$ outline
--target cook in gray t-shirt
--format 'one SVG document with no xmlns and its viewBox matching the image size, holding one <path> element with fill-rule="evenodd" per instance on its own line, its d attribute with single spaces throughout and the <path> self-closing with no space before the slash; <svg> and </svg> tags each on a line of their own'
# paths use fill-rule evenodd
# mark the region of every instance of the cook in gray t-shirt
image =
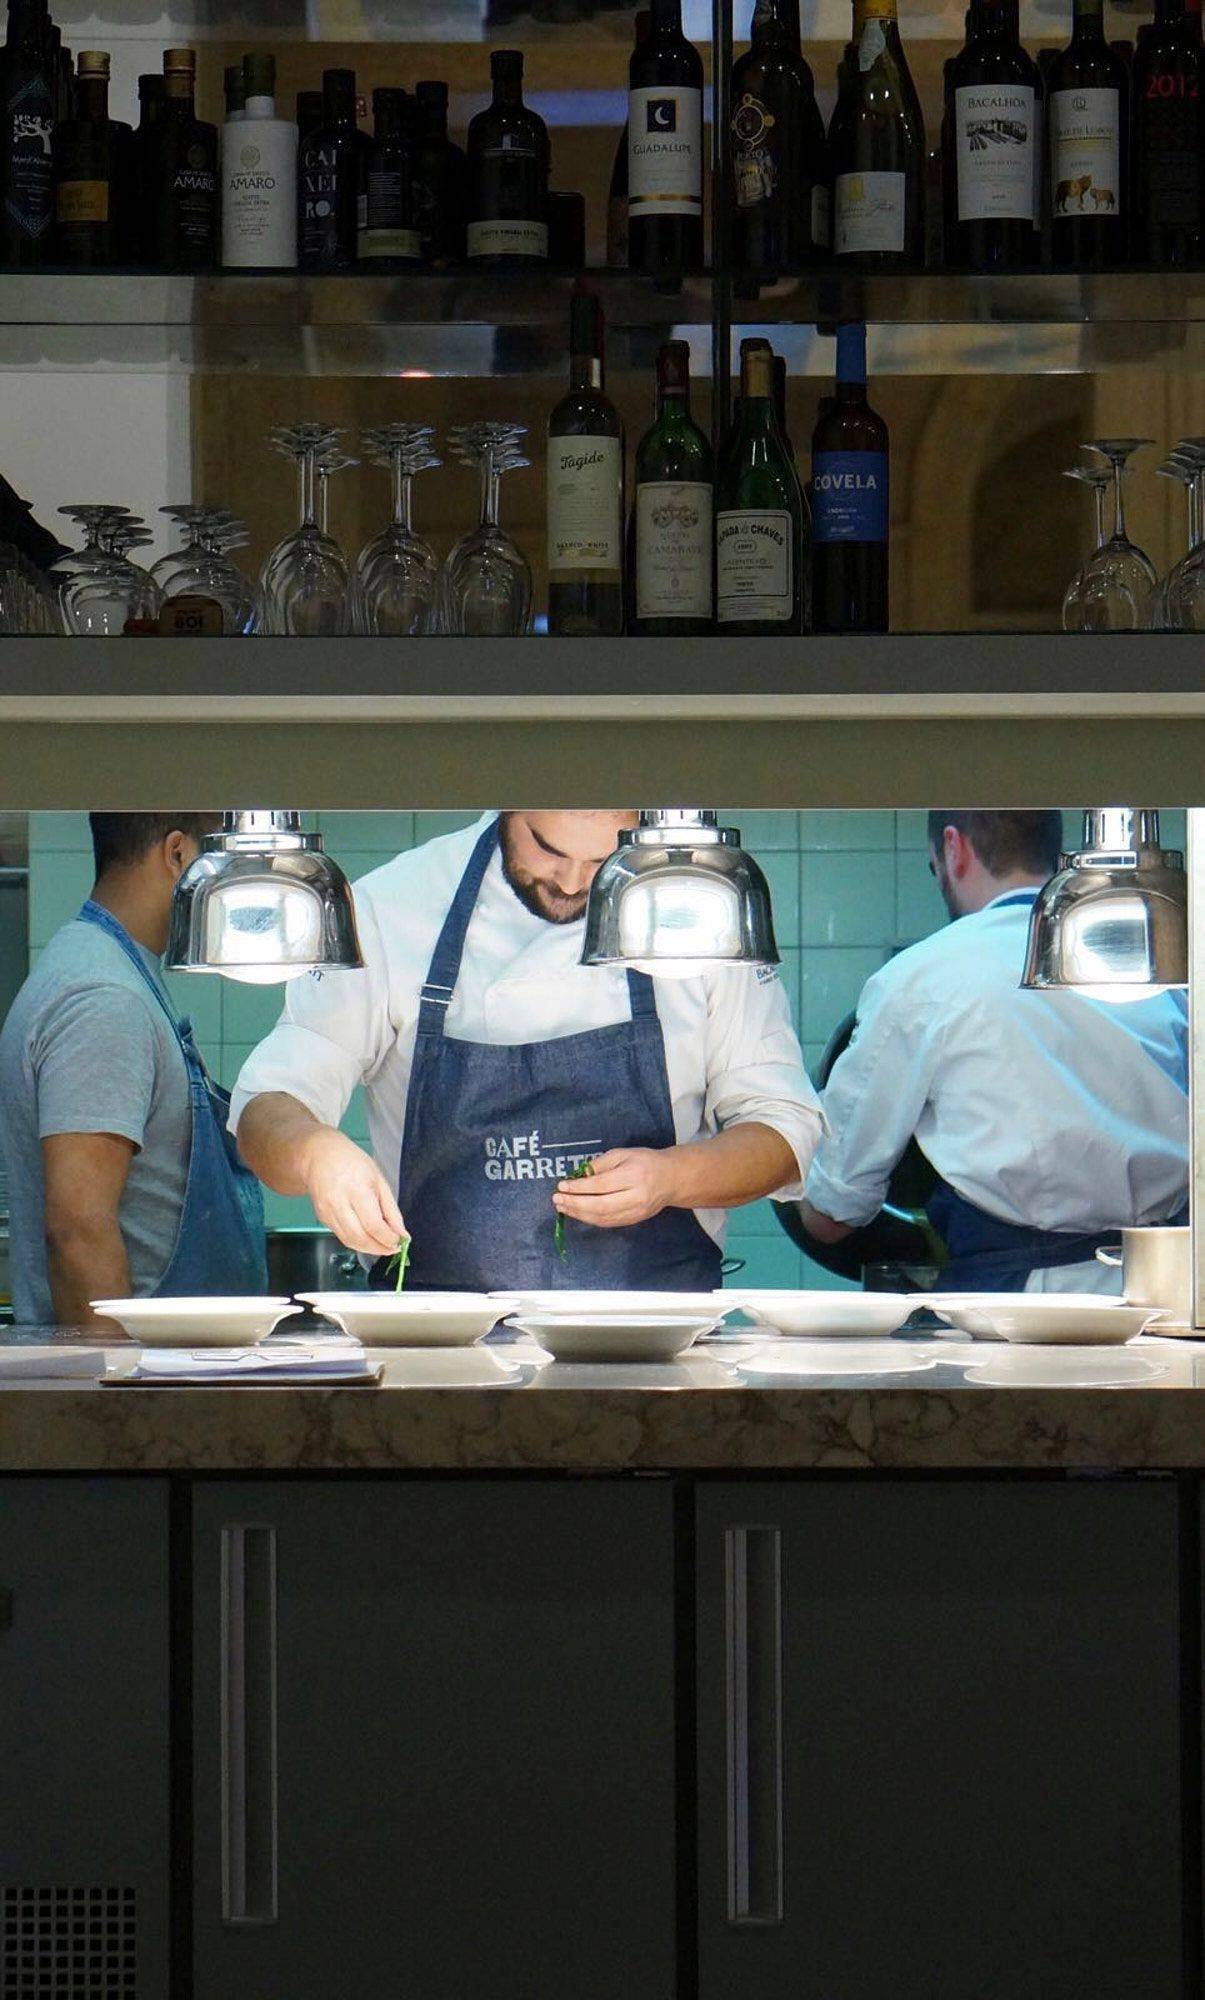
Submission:
<svg viewBox="0 0 1205 2000">
<path fill-rule="evenodd" d="M 191 1138 L 191 1114 L 187 1070 L 170 1020 L 116 941 L 96 926 L 75 920 L 59 930 L 46 947 L 10 1010 L 0 1036 L 0 1157 L 7 1171 L 10 1203 L 10 1244 L 14 1313 L 18 1324 L 46 1326 L 55 1323 L 46 1253 L 42 1138 L 65 1133 L 109 1133 L 128 1139 L 135 1147 L 117 1217 L 129 1260 L 134 1296 L 152 1295 L 169 1264 L 183 1211 Z M 159 963 L 152 953 L 138 948 L 149 972 L 159 981 Z"/>
</svg>

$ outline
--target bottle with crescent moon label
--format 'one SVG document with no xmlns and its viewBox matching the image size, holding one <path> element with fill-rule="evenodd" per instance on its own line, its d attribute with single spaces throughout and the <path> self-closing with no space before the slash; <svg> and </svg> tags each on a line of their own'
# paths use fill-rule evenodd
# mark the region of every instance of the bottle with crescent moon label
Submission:
<svg viewBox="0 0 1205 2000">
<path fill-rule="evenodd" d="M 681 0 L 652 0 L 650 32 L 634 49 L 629 70 L 628 175 L 629 263 L 632 268 L 654 271 L 681 270 L 702 265 L 703 65 L 698 52 L 682 33 Z"/>
</svg>

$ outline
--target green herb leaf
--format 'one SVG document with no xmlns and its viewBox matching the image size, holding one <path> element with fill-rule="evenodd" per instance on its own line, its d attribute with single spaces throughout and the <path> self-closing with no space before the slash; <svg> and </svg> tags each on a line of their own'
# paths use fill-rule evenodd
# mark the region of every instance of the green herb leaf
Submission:
<svg viewBox="0 0 1205 2000">
<path fill-rule="evenodd" d="M 568 1251 L 566 1241 L 565 1216 L 558 1211 L 554 1233 L 554 1243 L 556 1252 L 562 1261 L 568 1262 Z M 592 1176 L 594 1171 L 593 1162 L 586 1159 L 572 1168 L 564 1178 L 570 1181 L 583 1179 Z"/>
<path fill-rule="evenodd" d="M 391 1266 L 396 1266 L 396 1273 L 395 1292 L 399 1293 L 403 1290 L 410 1254 L 411 1240 L 408 1235 L 404 1235 L 399 1240 L 398 1250 L 391 1262 Z"/>
</svg>

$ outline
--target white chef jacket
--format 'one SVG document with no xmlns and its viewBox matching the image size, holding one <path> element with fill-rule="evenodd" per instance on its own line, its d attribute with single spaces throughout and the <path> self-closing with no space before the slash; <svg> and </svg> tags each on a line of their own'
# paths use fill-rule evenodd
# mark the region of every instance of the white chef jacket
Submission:
<svg viewBox="0 0 1205 2000">
<path fill-rule="evenodd" d="M 396 1189 L 419 1002 L 437 938 L 477 840 L 494 815 L 487 814 L 473 827 L 407 852 L 357 881 L 354 894 L 365 969 L 307 975 L 288 983 L 282 1019 L 244 1064 L 233 1094 L 231 1126 L 256 1094 L 286 1091 L 325 1123 L 337 1126 L 357 1085 L 365 1086 L 373 1155 Z M 780 1191 L 780 1198 L 798 1198 L 822 1125 L 817 1097 L 806 1075 L 783 987 L 776 973 L 740 967 L 656 982 L 676 1140 L 685 1144 L 739 1123 L 760 1122 L 782 1134 L 798 1161 L 799 1179 Z M 527 911 L 506 882 L 499 853 L 492 855 L 469 926 L 460 976 L 445 1022 L 448 1036 L 495 1046 L 537 1042 L 613 1025 L 631 1016 L 626 975 L 621 969 L 580 966 L 584 922 L 556 926 Z M 698 1220 L 717 1243 L 723 1243 L 726 1211 L 703 1210 Z"/>
<path fill-rule="evenodd" d="M 939 1174 L 960 1194 L 997 1219 L 1051 1231 L 1082 1233 L 1166 1221 L 1187 1199 L 1187 1000 L 1179 991 L 1122 1004 L 1102 1003 L 1069 990 L 1040 993 L 1020 990 L 1034 890 L 1019 904 L 1000 898 L 901 953 L 868 981 L 860 998 L 855 1035 L 833 1069 L 822 1098 L 828 1126 L 807 1178 L 807 1199 L 822 1212 L 854 1226 L 871 1220 L 887 1196 L 890 1175 L 912 1134 Z M 1075 1265 L 1076 1289 L 1089 1274 Z"/>
</svg>

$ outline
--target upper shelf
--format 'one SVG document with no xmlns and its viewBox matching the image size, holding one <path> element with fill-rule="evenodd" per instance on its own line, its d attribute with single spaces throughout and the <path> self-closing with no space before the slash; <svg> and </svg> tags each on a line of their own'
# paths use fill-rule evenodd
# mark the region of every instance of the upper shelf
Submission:
<svg viewBox="0 0 1205 2000">
<path fill-rule="evenodd" d="M 184 278 L 122 273 L 0 274 L 0 371 L 40 368 L 380 375 L 409 372 L 445 376 L 553 373 L 562 368 L 572 273 L 486 274 L 466 271 L 319 278 L 267 273 Z M 871 366 L 879 373 L 992 372 L 1073 372 L 1158 358 L 1162 366 L 1194 370 L 1202 366 L 1205 272 L 1074 275 L 1043 273 L 982 277 L 937 272 L 890 279 L 827 270 L 800 277 L 732 301 L 737 326 L 774 324 L 794 374 L 829 374 L 832 353 L 813 330 L 842 318 L 864 317 L 871 326 Z M 653 346 L 673 329 L 692 337 L 696 372 L 708 370 L 714 287 L 707 272 L 677 282 L 595 270 L 585 275 L 605 303 L 614 366 L 647 367 Z"/>
</svg>

